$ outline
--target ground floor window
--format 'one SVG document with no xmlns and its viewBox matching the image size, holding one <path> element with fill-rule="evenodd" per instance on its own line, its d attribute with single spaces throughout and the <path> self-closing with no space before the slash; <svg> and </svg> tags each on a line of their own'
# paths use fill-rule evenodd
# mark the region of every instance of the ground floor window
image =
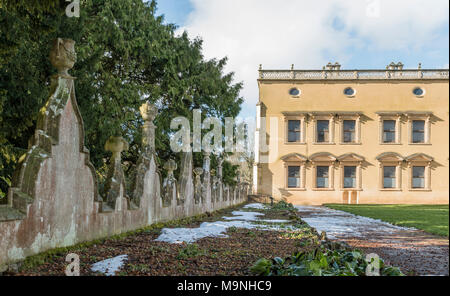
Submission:
<svg viewBox="0 0 450 296">
<path fill-rule="evenodd" d="M 394 166 L 384 166 L 383 169 L 383 173 L 384 177 L 383 182 L 383 187 L 388 189 L 395 188 L 396 188 L 396 167 Z"/>
<path fill-rule="evenodd" d="M 316 187 L 319 188 L 329 188 L 329 166 L 317 166 L 316 171 Z"/>
<path fill-rule="evenodd" d="M 344 169 L 344 188 L 355 188 L 357 187 L 356 182 L 356 166 L 345 166 Z"/>
<path fill-rule="evenodd" d="M 417 189 L 421 189 L 425 188 L 425 166 L 415 166 L 411 169 L 413 169 L 412 186 L 412 188 Z"/>
<path fill-rule="evenodd" d="M 300 166 L 289 166 L 288 169 L 288 188 L 300 188 Z"/>
</svg>

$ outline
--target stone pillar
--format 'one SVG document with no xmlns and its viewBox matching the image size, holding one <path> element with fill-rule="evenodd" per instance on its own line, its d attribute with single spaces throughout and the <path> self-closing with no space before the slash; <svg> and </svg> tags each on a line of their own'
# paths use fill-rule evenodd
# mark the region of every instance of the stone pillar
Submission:
<svg viewBox="0 0 450 296">
<path fill-rule="evenodd" d="M 198 167 L 194 169 L 195 178 L 194 189 L 194 200 L 195 204 L 204 203 L 204 197 L 202 194 L 202 190 L 203 188 L 202 183 L 201 176 L 203 173 L 203 169 L 199 167 Z"/>
<path fill-rule="evenodd" d="M 155 150 L 155 131 L 156 127 L 153 122 L 156 117 L 158 113 L 157 108 L 148 101 L 140 107 L 140 111 L 141 115 L 144 120 L 143 131 L 143 136 L 142 140 L 143 142 L 144 152 L 149 152 Z"/>
<path fill-rule="evenodd" d="M 203 153 L 204 157 L 203 172 L 203 176 L 204 192 L 203 192 L 206 203 L 209 204 L 211 203 L 211 183 L 210 164 L 210 152 L 204 151 Z"/>
<path fill-rule="evenodd" d="M 136 170 L 133 172 L 131 192 L 132 192 L 132 200 L 134 204 L 140 207 L 141 203 L 141 199 L 144 193 L 145 176 L 148 170 L 150 170 L 151 158 L 153 157 L 155 150 L 155 131 L 156 127 L 153 122 L 157 115 L 157 109 L 154 105 L 147 101 L 140 108 L 140 113 L 144 121 L 144 124 L 142 128 L 143 132 L 142 141 L 142 151 L 139 158 L 136 166 Z"/>
<path fill-rule="evenodd" d="M 163 182 L 163 195 L 162 193 L 163 205 L 164 207 L 168 207 L 172 205 L 172 201 L 177 201 L 177 205 L 179 203 L 178 196 L 176 180 L 173 173 L 177 168 L 177 163 L 172 159 L 171 159 L 165 163 L 164 168 L 168 171 L 167 176 Z"/>
<path fill-rule="evenodd" d="M 128 150 L 128 143 L 121 137 L 110 137 L 105 146 L 105 150 L 112 152 L 111 161 L 108 168 L 107 178 L 105 184 L 105 189 L 104 191 L 107 205 L 112 209 L 121 210 L 120 203 L 118 204 L 119 208 L 116 207 L 116 200 L 120 197 L 125 196 L 125 188 L 126 190 L 124 173 L 121 166 L 121 155 L 122 151 Z"/>
</svg>

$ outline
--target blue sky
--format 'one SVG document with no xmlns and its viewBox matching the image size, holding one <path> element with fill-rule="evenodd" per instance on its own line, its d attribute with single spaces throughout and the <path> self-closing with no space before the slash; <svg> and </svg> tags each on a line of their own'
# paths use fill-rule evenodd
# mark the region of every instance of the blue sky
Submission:
<svg viewBox="0 0 450 296">
<path fill-rule="evenodd" d="M 158 0 L 158 14 L 164 14 L 166 22 L 173 23 L 178 25 L 183 26 L 189 14 L 193 9 L 190 0 Z"/>
<path fill-rule="evenodd" d="M 230 59 L 226 70 L 236 72 L 235 79 L 244 82 L 243 96 L 245 100 L 241 117 L 253 117 L 258 96 L 256 80 L 258 65 L 262 64 L 265 69 L 288 69 L 292 63 L 298 69 L 319 69 L 328 62 L 340 62 L 344 69 L 384 69 L 388 63 L 402 61 L 406 68 L 416 68 L 420 61 L 424 68 L 448 68 L 449 60 L 449 31 L 448 0 L 322 0 L 316 1 L 298 0 L 158 0 L 158 14 L 164 14 L 166 22 L 174 23 L 180 27 L 180 31 L 187 30 L 191 38 L 199 36 L 204 40 L 204 54 L 206 58 L 221 58 L 226 56 Z"/>
</svg>

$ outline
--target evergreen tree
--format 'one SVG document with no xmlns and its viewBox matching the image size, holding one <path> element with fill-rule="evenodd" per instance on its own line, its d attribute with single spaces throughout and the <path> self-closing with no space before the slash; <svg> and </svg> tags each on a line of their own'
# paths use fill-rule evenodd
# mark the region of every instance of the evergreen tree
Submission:
<svg viewBox="0 0 450 296">
<path fill-rule="evenodd" d="M 202 109 L 203 116 L 234 117 L 239 113 L 242 100 L 239 95 L 242 85 L 233 83 L 233 73 L 224 74 L 226 59 L 206 61 L 202 55 L 202 40 L 189 40 L 187 33 L 176 37 L 174 25 L 163 23 L 163 17 L 156 15 L 156 1 L 144 2 L 140 0 L 81 0 L 80 18 L 70 18 L 65 15 L 66 2 L 42 1 L 42 5 L 28 6 L 23 3 L 10 9 L 8 1 L 2 1 L 0 11 L 0 122 L 0 195 L 5 193 L 17 160 L 26 150 L 28 141 L 34 130 L 38 112 L 48 98 L 49 77 L 54 73 L 48 59 L 51 41 L 57 37 L 70 38 L 76 41 L 77 63 L 70 73 L 76 77 L 76 94 L 85 125 L 87 146 L 91 154 L 91 158 L 101 180 L 108 155 L 103 148 L 106 141 L 111 135 L 122 135 L 130 144 L 130 149 L 124 156 L 124 161 L 130 169 L 139 157 L 142 121 L 139 114 L 139 106 L 147 100 L 156 104 L 160 113 L 155 122 L 157 126 L 156 148 L 161 162 L 171 157 L 180 157 L 171 153 L 169 144 L 170 120 L 177 116 L 184 116 L 192 120 L 192 109 Z M 200 156 L 195 156 L 196 166 L 201 165 Z"/>
</svg>

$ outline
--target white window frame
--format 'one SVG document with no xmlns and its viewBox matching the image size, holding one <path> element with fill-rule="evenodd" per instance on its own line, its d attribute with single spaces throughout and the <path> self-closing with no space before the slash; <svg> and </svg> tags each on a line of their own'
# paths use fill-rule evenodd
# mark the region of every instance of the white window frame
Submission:
<svg viewBox="0 0 450 296">
<path fill-rule="evenodd" d="M 361 116 L 360 114 L 357 114 L 353 115 L 339 115 L 338 119 L 339 123 L 339 127 L 340 133 L 339 137 L 340 139 L 340 145 L 361 145 Z M 355 121 L 355 142 L 344 142 L 344 121 L 348 121 L 346 120 L 351 120 Z"/>
<path fill-rule="evenodd" d="M 401 126 L 402 114 L 398 113 L 394 114 L 386 114 L 380 113 L 378 114 L 379 118 L 379 144 L 382 145 L 401 145 Z M 391 120 L 395 121 L 395 142 L 391 143 L 386 143 L 383 141 L 384 131 L 384 121 L 388 121 L 386 120 Z"/>
<path fill-rule="evenodd" d="M 417 156 L 412 155 L 412 156 L 406 159 L 407 163 L 408 173 L 408 190 L 411 191 L 432 191 L 431 181 L 431 175 L 432 169 L 433 159 L 427 156 L 421 157 L 422 154 L 417 154 Z M 423 188 L 413 188 L 413 167 L 415 167 L 418 166 L 425 167 L 424 177 L 425 179 L 425 187 Z"/>
<path fill-rule="evenodd" d="M 311 121 L 312 121 L 314 140 L 313 144 L 316 145 L 335 145 L 335 114 L 310 114 Z M 318 142 L 317 125 L 318 120 L 322 120 L 329 121 L 329 141 L 327 142 Z"/>
<path fill-rule="evenodd" d="M 343 191 L 362 191 L 362 165 L 363 161 L 340 161 L 339 163 L 340 177 L 340 190 Z M 345 188 L 344 186 L 345 172 L 345 167 L 356 167 L 356 187 L 354 188 Z"/>
<path fill-rule="evenodd" d="M 432 114 L 413 114 L 407 113 L 406 115 L 407 119 L 408 133 L 408 144 L 411 145 L 431 145 L 431 118 Z M 416 120 L 420 120 L 425 122 L 424 129 L 424 142 L 422 143 L 413 143 L 413 121 L 415 121 Z"/>
<path fill-rule="evenodd" d="M 284 126 L 285 124 L 284 130 L 285 132 L 284 141 L 286 145 L 305 145 L 306 143 L 306 115 L 298 115 L 294 116 L 285 116 L 284 119 Z M 290 142 L 288 141 L 289 129 L 289 121 L 291 121 L 294 120 L 300 121 L 300 141 L 298 142 Z"/>
<path fill-rule="evenodd" d="M 311 163 L 312 167 L 312 190 L 315 191 L 334 191 L 335 189 L 334 182 L 335 176 L 334 174 L 336 162 L 336 158 L 333 157 L 329 155 L 325 155 L 325 157 L 323 157 L 317 156 L 317 160 L 315 155 L 312 155 L 312 158 L 310 158 Z M 328 188 L 317 188 L 317 167 L 319 167 L 320 166 L 328 166 L 329 168 L 329 173 Z M 329 159 L 324 159 L 324 158 L 328 158 Z"/>
<path fill-rule="evenodd" d="M 399 162 L 380 162 L 379 168 L 379 187 L 381 191 L 402 191 L 402 161 L 397 161 Z M 384 188 L 384 166 L 389 167 L 391 166 L 396 168 L 395 173 L 396 183 L 396 187 L 394 188 Z"/>
<path fill-rule="evenodd" d="M 285 174 L 285 190 L 288 191 L 304 191 L 306 190 L 305 186 L 305 182 L 306 172 L 305 163 L 300 161 L 292 162 L 294 161 L 287 161 L 289 162 L 284 162 Z M 300 167 L 299 175 L 300 179 L 300 187 L 296 188 L 290 188 L 288 185 L 289 172 L 288 168 L 290 167 L 294 167 L 295 166 Z"/>
</svg>

